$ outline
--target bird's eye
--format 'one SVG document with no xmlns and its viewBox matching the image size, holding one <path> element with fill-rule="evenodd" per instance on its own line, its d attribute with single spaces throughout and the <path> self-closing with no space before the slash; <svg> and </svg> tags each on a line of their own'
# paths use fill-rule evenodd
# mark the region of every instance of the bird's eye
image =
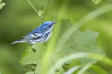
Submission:
<svg viewBox="0 0 112 74">
<path fill-rule="evenodd" d="M 49 27 L 53 26 L 51 25 L 47 26 Z"/>
</svg>

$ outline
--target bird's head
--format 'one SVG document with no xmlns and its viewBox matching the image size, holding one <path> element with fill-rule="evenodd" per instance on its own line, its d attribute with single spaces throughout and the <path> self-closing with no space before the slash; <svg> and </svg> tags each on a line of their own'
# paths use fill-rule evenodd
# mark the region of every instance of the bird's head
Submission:
<svg viewBox="0 0 112 74">
<path fill-rule="evenodd" d="M 51 21 L 47 21 L 45 22 L 41 25 L 41 29 L 43 32 L 47 32 L 52 30 L 53 27 L 56 22 Z"/>
</svg>

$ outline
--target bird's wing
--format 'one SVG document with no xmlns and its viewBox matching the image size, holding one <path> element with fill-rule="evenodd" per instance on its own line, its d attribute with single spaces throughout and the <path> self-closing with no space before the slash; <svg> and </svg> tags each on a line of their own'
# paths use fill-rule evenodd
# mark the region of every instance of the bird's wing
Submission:
<svg viewBox="0 0 112 74">
<path fill-rule="evenodd" d="M 38 39 L 42 37 L 42 34 L 37 32 L 33 32 L 35 33 L 30 33 L 25 36 L 24 39 L 25 41 L 29 41 Z"/>
</svg>

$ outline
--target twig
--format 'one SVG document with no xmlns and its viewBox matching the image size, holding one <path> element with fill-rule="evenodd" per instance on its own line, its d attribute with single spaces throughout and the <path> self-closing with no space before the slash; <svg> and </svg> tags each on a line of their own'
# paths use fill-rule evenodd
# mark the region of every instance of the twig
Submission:
<svg viewBox="0 0 112 74">
<path fill-rule="evenodd" d="M 39 14 L 39 12 L 36 8 L 32 3 L 30 0 L 27 0 L 28 3 L 33 9 L 36 13 L 37 14 Z"/>
<path fill-rule="evenodd" d="M 42 24 L 45 17 L 46 12 L 49 4 L 49 0 L 47 1 L 47 5 L 44 11 L 44 13 L 42 17 L 41 23 L 39 24 Z"/>
</svg>

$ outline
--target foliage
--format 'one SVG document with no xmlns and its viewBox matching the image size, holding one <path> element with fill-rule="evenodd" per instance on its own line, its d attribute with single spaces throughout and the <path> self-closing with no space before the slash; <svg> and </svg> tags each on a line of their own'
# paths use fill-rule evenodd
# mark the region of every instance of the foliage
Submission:
<svg viewBox="0 0 112 74">
<path fill-rule="evenodd" d="M 102 0 L 92 0 L 95 4 L 99 4 L 101 1 Z"/>
<path fill-rule="evenodd" d="M 0 9 L 2 9 L 2 7 L 6 4 L 1 1 L 3 0 L 0 0 Z"/>
<path fill-rule="evenodd" d="M 109 6 L 105 6 L 89 14 L 76 24 L 74 28 L 74 24 L 71 28 L 67 28 L 65 32 L 64 30 L 62 35 L 61 33 L 60 35 L 55 46 L 51 48 L 55 48 L 53 49 L 47 47 L 51 47 L 51 45 L 43 46 L 33 45 L 32 48 L 30 48 L 25 51 L 25 53 L 20 62 L 21 62 L 21 64 L 25 66 L 30 65 L 36 65 L 32 71 L 32 69 L 28 70 L 29 71 L 25 74 L 34 74 L 32 73 L 41 74 L 53 74 L 57 73 L 56 71 L 57 69 L 59 74 L 60 74 L 65 72 L 62 67 L 64 63 L 68 62 L 76 58 L 77 58 L 80 64 L 79 63 L 80 67 L 82 64 L 82 69 L 79 70 L 78 74 L 81 74 L 85 72 L 89 67 L 97 62 L 97 59 L 101 58 L 104 54 L 100 49 L 96 47 L 96 38 L 98 35 L 98 33 L 89 31 L 83 32 L 79 31 L 78 28 L 80 28 L 82 25 L 83 24 L 89 20 L 90 20 L 94 18 L 93 15 L 97 16 L 105 12 L 110 10 L 100 11 L 103 10 L 105 8 L 112 6 L 111 5 Z M 91 57 L 96 55 L 95 54 L 100 54 L 100 56 L 98 57 L 93 57 L 95 58 Z M 36 52 L 33 52 L 32 49 L 33 48 L 36 49 Z M 109 63 L 111 64 L 112 62 L 111 61 L 107 62 L 104 62 L 108 64 Z M 101 13 L 96 14 L 95 15 L 96 11 Z M 51 39 L 52 44 L 54 40 Z M 68 23 L 64 23 L 67 26 Z M 59 24 L 63 24 L 63 22 L 62 23 Z M 44 51 L 47 50 L 47 52 Z M 29 67 L 32 68 L 32 66 Z M 84 59 L 87 58 L 86 60 Z M 104 60 L 99 60 L 102 61 Z M 69 64 L 71 64 L 70 62 Z M 89 19 L 88 18 L 89 16 Z M 75 61 L 74 62 L 75 64 Z"/>
<path fill-rule="evenodd" d="M 84 56 L 83 53 L 78 54 L 80 52 L 90 52 L 102 54 L 102 51 L 101 53 L 100 49 L 97 48 L 95 43 L 94 43 L 96 39 L 96 38 L 98 35 L 97 33 L 89 31 L 83 32 L 78 31 L 75 33 L 72 34 L 74 35 L 71 35 L 70 39 L 72 39 L 72 41 L 70 40 L 66 40 L 66 43 L 62 44 L 59 43 L 63 43 L 61 41 L 57 42 L 56 48 L 51 52 L 50 51 L 49 55 L 45 55 L 49 53 L 45 52 L 45 48 L 47 47 L 35 45 L 32 47 L 37 50 L 35 51 L 37 52 L 33 52 L 31 48 L 27 49 L 24 55 L 21 60 L 21 63 L 25 65 L 32 64 L 36 64 L 37 68 L 36 66 L 35 71 L 32 72 L 35 72 L 37 74 L 53 74 L 52 71 L 53 67 L 54 69 L 56 65 L 58 68 L 56 68 L 56 69 L 60 68 L 58 66 L 61 66 L 64 62 L 68 62 L 65 60 L 71 60 L 70 57 L 75 58 L 75 57 L 79 58 L 86 56 L 86 57 L 87 58 L 87 55 L 85 54 Z M 85 58 L 83 61 L 83 59 L 79 62 L 82 64 L 85 62 L 85 65 L 87 63 L 89 62 L 93 62 L 95 60 L 90 61 L 89 59 L 88 62 L 87 61 L 87 59 L 86 60 L 86 63 L 85 60 Z M 61 59 L 63 59 L 63 62 L 62 60 L 61 64 L 57 62 L 61 60 Z M 77 53 L 76 55 L 73 56 L 72 54 L 74 54 Z M 44 55 L 48 56 L 47 58 L 45 57 L 44 56 Z M 47 73 L 47 71 L 50 71 L 50 73 Z M 45 63 L 46 60 L 47 60 L 49 61 Z M 44 71 L 46 73 L 41 73 Z M 67 57 L 68 55 L 69 57 L 69 58 Z M 53 65 L 54 63 L 54 67 Z"/>
</svg>

